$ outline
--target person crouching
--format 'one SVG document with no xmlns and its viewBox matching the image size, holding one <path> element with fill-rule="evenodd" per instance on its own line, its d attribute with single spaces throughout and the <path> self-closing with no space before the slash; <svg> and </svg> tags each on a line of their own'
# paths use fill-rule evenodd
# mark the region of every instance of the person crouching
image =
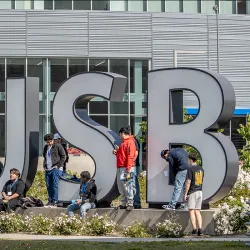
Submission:
<svg viewBox="0 0 250 250">
<path fill-rule="evenodd" d="M 81 180 L 80 191 L 79 190 L 80 198 L 75 201 L 73 200 L 71 206 L 70 204 L 67 208 L 67 212 L 70 216 L 74 216 L 74 211 L 78 210 L 79 208 L 80 212 L 80 217 L 83 218 L 88 210 L 96 208 L 97 201 L 96 199 L 97 191 L 97 187 L 94 179 L 91 179 L 91 174 L 87 171 L 83 171 L 80 176 L 81 176 Z"/>
</svg>

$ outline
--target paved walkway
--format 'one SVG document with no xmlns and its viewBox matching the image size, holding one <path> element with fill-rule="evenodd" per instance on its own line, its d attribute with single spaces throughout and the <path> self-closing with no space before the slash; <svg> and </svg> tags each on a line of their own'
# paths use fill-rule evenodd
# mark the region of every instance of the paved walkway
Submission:
<svg viewBox="0 0 250 250">
<path fill-rule="evenodd" d="M 80 236 L 55 236 L 41 235 L 19 234 L 0 234 L 0 240 L 43 240 L 41 241 L 47 240 L 45 241 L 52 240 L 63 240 L 67 241 L 69 240 L 76 241 L 109 242 L 113 242 L 117 243 L 124 242 L 141 242 L 168 241 L 229 241 L 233 241 L 250 242 L 250 237 L 244 236 L 245 235 L 239 236 L 215 237 L 213 237 L 205 236 L 201 238 L 199 237 L 195 237 L 173 238 L 163 238 L 159 239 L 155 238 L 136 238 L 114 237 L 102 237 Z"/>
</svg>

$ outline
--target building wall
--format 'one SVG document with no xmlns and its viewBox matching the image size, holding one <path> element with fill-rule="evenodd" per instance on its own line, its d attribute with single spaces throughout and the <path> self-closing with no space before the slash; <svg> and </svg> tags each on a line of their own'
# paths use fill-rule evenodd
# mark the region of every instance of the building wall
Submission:
<svg viewBox="0 0 250 250">
<path fill-rule="evenodd" d="M 217 71 L 216 38 L 217 32 L 215 15 L 174 13 L 167 13 L 87 11 L 67 11 L 63 10 L 51 11 L 34 11 L 10 10 L 8 11 L 0 11 L 0 155 L 4 153 L 4 113 L 5 85 L 7 77 L 18 76 L 36 76 L 40 78 L 40 146 L 43 147 L 43 135 L 48 132 L 55 132 L 53 127 L 51 113 L 52 101 L 55 93 L 62 82 L 68 77 L 75 73 L 87 71 L 108 71 L 122 74 L 128 77 L 128 86 L 122 103 L 110 103 L 101 99 L 97 99 L 90 104 L 90 115 L 99 123 L 112 129 L 117 130 L 125 124 L 131 123 L 138 133 L 140 122 L 146 119 L 146 94 L 147 70 L 166 67 L 181 66 L 195 67 Z M 241 15 L 219 15 L 220 70 L 231 81 L 235 89 L 238 108 L 250 108 L 249 93 L 250 70 L 249 61 L 250 46 L 249 39 L 250 35 L 249 22 L 250 17 Z M 245 117 L 235 117 L 228 127 L 226 134 L 236 141 L 240 149 L 244 143 L 238 135 L 236 130 L 239 124 L 245 121 Z M 185 107 L 197 108 L 197 101 L 195 96 L 190 93 L 185 93 Z M 174 52 L 176 56 L 174 61 Z"/>
</svg>

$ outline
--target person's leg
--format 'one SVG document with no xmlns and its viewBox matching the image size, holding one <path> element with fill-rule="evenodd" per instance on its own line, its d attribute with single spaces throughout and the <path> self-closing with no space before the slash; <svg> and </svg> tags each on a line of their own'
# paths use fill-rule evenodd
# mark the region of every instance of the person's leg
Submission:
<svg viewBox="0 0 250 250">
<path fill-rule="evenodd" d="M 189 209 L 189 213 L 191 222 L 193 229 L 193 230 L 197 230 L 196 224 L 195 211 L 194 209 Z"/>
<path fill-rule="evenodd" d="M 202 217 L 200 211 L 201 210 L 194 210 L 195 212 L 196 220 L 197 218 L 198 229 L 202 229 Z"/>
<path fill-rule="evenodd" d="M 122 171 L 125 171 L 125 168 L 118 168 L 117 171 L 117 184 L 119 192 L 121 196 L 120 200 L 121 204 L 121 206 L 125 208 L 126 206 L 127 200 L 125 194 L 124 181 L 121 181 L 120 178 Z"/>
<path fill-rule="evenodd" d="M 92 208 L 92 207 L 91 203 L 83 203 L 85 204 L 81 205 L 80 210 L 80 217 L 83 218 L 88 210 Z"/>
<path fill-rule="evenodd" d="M 134 201 L 134 207 L 139 208 L 141 208 L 141 203 L 140 192 L 140 188 L 139 181 L 138 179 L 140 170 L 140 166 L 136 166 L 135 169 L 135 188 L 136 192 L 135 190 Z"/>
<path fill-rule="evenodd" d="M 68 215 L 73 216 L 74 216 L 74 211 L 75 211 L 81 208 L 80 207 L 78 204 L 72 204 L 67 207 L 67 211 Z"/>
<path fill-rule="evenodd" d="M 176 176 L 174 186 L 174 190 L 171 201 L 170 201 L 169 205 L 174 208 L 175 208 L 176 205 L 179 199 L 181 192 L 183 188 L 184 183 L 185 183 L 187 171 L 186 170 L 184 171 L 179 171 Z"/>
<path fill-rule="evenodd" d="M 50 180 L 51 176 L 51 172 L 50 174 L 51 171 L 45 171 L 45 178 L 46 184 L 48 195 L 48 204 L 52 202 L 52 195 L 51 188 L 52 190 L 51 183 L 51 178 Z"/>
<path fill-rule="evenodd" d="M 13 199 L 9 200 L 7 205 L 8 209 L 9 210 L 13 210 L 13 212 L 16 208 L 19 202 L 18 199 Z"/>
<path fill-rule="evenodd" d="M 56 168 L 53 169 L 51 175 L 52 173 L 52 201 L 53 203 L 57 203 L 58 201 L 58 184 L 60 176 L 61 171 Z"/>
<path fill-rule="evenodd" d="M 134 200 L 135 190 L 136 192 L 135 187 L 135 179 L 134 168 L 131 168 L 131 178 L 127 181 L 124 183 L 124 185 L 126 193 L 127 202 L 129 207 L 132 208 L 133 208 L 134 204 Z"/>
</svg>

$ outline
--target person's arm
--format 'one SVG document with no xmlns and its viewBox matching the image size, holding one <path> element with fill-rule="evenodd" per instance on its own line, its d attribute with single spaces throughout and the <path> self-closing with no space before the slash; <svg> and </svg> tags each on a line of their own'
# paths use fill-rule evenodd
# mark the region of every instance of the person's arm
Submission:
<svg viewBox="0 0 250 250">
<path fill-rule="evenodd" d="M 23 193 L 24 195 L 25 185 L 22 181 L 17 181 L 19 182 L 14 185 L 17 185 L 17 188 L 15 193 L 10 196 L 7 196 L 6 199 L 8 200 L 15 199 L 22 195 Z"/>
<path fill-rule="evenodd" d="M 136 148 L 135 157 L 134 161 L 136 161 L 137 158 L 139 153 L 139 145 L 136 139 L 133 140 L 135 140 L 135 144 Z"/>
<path fill-rule="evenodd" d="M 7 196 L 6 191 L 7 193 L 7 188 L 8 182 L 6 182 L 3 188 L 2 192 L 2 196 L 5 200 Z"/>
<path fill-rule="evenodd" d="M 2 192 L 2 195 L 3 199 L 6 199 L 7 196 L 5 192 Z"/>
<path fill-rule="evenodd" d="M 63 167 L 63 163 L 65 162 L 66 158 L 65 150 L 64 149 L 62 145 L 58 144 L 57 143 L 58 149 L 58 153 L 60 157 L 60 159 L 58 163 L 57 162 L 57 166 L 58 168 Z"/>
<path fill-rule="evenodd" d="M 134 166 L 135 153 L 136 151 L 135 143 L 132 142 L 131 144 L 131 142 L 129 143 L 128 144 L 126 152 L 127 151 L 126 163 L 125 161 L 126 172 L 129 172 L 132 166 Z"/>
<path fill-rule="evenodd" d="M 188 169 L 186 183 L 185 191 L 184 196 L 184 200 L 187 201 L 188 193 L 188 192 L 190 188 L 192 176 L 192 170 L 190 169 Z"/>
</svg>

